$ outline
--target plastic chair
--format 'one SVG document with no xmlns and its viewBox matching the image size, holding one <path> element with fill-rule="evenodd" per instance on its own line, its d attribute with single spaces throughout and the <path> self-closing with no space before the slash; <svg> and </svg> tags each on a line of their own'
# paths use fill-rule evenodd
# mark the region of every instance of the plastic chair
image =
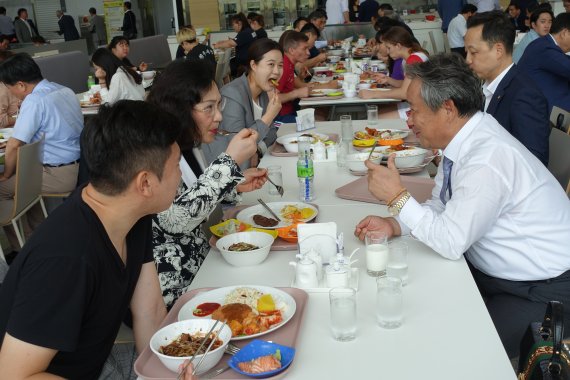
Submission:
<svg viewBox="0 0 570 380">
<path fill-rule="evenodd" d="M 549 160 L 548 169 L 558 181 L 564 189 L 566 189 L 567 194 L 570 194 L 570 155 L 567 153 L 570 152 L 570 135 L 556 128 L 552 128 L 549 140 Z"/>
<path fill-rule="evenodd" d="M 14 228 L 19 243 L 22 247 L 25 241 L 22 227 L 21 218 L 26 212 L 39 202 L 41 206 L 44 216 L 47 217 L 45 206 L 41 194 L 42 185 L 43 167 L 40 156 L 41 140 L 33 143 L 22 145 L 17 152 L 17 163 L 15 177 L 15 186 L 14 199 L 0 202 L 0 226 L 5 226 L 11 224 Z M 3 251 L 0 245 L 0 257 L 5 260 Z"/>
<path fill-rule="evenodd" d="M 570 134 L 570 113 L 556 106 L 553 106 L 550 116 L 551 127 L 558 129 L 569 134 Z"/>
</svg>

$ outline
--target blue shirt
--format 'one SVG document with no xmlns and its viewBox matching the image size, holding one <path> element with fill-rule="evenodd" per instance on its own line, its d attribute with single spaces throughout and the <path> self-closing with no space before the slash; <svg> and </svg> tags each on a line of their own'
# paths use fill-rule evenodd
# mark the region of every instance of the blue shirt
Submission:
<svg viewBox="0 0 570 380">
<path fill-rule="evenodd" d="M 450 22 L 455 16 L 461 13 L 462 8 L 465 4 L 465 0 L 438 0 L 438 5 L 437 9 L 441 19 L 442 19 L 442 29 L 446 34 Z"/>
<path fill-rule="evenodd" d="M 79 101 L 71 89 L 44 79 L 38 83 L 30 94 L 26 96 L 22 103 L 12 137 L 26 143 L 36 142 L 45 136 L 42 162 L 46 164 L 57 165 L 69 163 L 79 159 L 80 153 L 79 137 L 83 127 L 83 118 Z"/>
<path fill-rule="evenodd" d="M 526 48 L 532 41 L 536 40 L 540 36 L 532 29 L 524 36 L 516 47 L 513 53 L 513 60 L 517 65 L 524 52 Z"/>
</svg>

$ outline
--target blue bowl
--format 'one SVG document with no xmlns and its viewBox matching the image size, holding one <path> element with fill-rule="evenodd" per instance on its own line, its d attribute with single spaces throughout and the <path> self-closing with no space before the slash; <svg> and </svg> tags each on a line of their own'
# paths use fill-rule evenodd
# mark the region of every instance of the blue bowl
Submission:
<svg viewBox="0 0 570 380">
<path fill-rule="evenodd" d="M 295 353 L 295 349 L 290 347 L 264 341 L 260 340 L 254 340 L 245 346 L 228 361 L 228 365 L 234 370 L 243 375 L 255 378 L 262 378 L 272 376 L 286 369 L 292 363 Z M 240 370 L 237 363 L 250 361 L 259 357 L 274 354 L 278 348 L 281 353 L 281 361 L 282 367 L 276 370 L 255 374 L 247 373 Z"/>
</svg>

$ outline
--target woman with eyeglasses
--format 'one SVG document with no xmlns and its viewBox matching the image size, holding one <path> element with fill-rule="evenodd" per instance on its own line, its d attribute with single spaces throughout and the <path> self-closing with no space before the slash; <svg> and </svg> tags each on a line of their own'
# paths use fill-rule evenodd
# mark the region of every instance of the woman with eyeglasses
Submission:
<svg viewBox="0 0 570 380">
<path fill-rule="evenodd" d="M 260 153 L 265 153 L 268 147 L 276 141 L 277 129 L 272 123 L 281 109 L 281 103 L 272 81 L 278 81 L 283 71 L 283 51 L 278 43 L 270 39 L 262 39 L 254 42 L 249 49 L 248 65 L 246 73 L 223 87 L 220 92 L 227 104 L 223 112 L 223 120 L 221 124 L 221 128 L 228 131 L 237 132 L 244 128 L 250 128 L 258 132 L 258 144 Z M 232 136 L 221 136 L 217 135 L 213 143 L 204 147 L 204 152 L 208 162 L 213 160 L 226 149 Z M 241 169 L 257 165 L 257 156 L 254 156 L 253 162 L 245 162 L 240 164 Z"/>
<path fill-rule="evenodd" d="M 92 64 L 95 70 L 95 76 L 98 80 L 102 88 L 100 92 L 103 103 L 114 103 L 120 100 L 144 100 L 145 92 L 142 82 L 142 77 L 130 67 L 127 66 L 115 56 L 107 48 L 99 48 L 94 53 L 91 59 Z"/>
<path fill-rule="evenodd" d="M 123 36 L 114 36 L 108 45 L 108 49 L 120 60 L 128 67 L 132 68 L 133 70 L 137 70 L 142 72 L 147 70 L 148 64 L 144 62 L 140 62 L 139 66 L 135 66 L 128 58 L 128 55 L 130 51 L 130 43 L 128 38 Z"/>
<path fill-rule="evenodd" d="M 200 146 L 213 142 L 221 122 L 224 103 L 216 84 L 209 64 L 203 60 L 192 62 L 178 60 L 173 62 L 156 78 L 147 100 L 178 117 L 183 130 L 178 139 L 182 154 L 180 161 L 182 180 L 172 206 L 167 210 L 155 216 L 153 220 L 153 234 L 154 256 L 165 303 L 169 309 L 180 295 L 186 292 L 207 254 L 210 248 L 202 224 L 221 201 L 234 202 L 240 199 L 239 193 L 251 191 L 261 188 L 267 179 L 266 169 L 249 169 L 242 172 L 237 164 L 247 160 L 256 152 L 258 133 L 252 129 L 245 128 L 235 135 L 225 150 L 210 165 L 206 165 Z"/>
</svg>

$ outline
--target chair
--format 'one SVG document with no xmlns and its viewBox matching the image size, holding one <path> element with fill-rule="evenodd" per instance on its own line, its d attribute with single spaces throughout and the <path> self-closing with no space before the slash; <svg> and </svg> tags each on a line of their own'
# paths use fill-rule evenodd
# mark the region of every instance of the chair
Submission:
<svg viewBox="0 0 570 380">
<path fill-rule="evenodd" d="M 21 218 L 26 212 L 39 202 L 41 206 L 44 216 L 47 216 L 45 206 L 41 196 L 43 168 L 40 156 L 41 140 L 36 142 L 24 145 L 19 148 L 17 152 L 17 163 L 15 177 L 15 186 L 14 199 L 0 202 L 0 226 L 5 226 L 11 224 L 14 228 L 19 244 L 24 246 L 24 237 Z M 0 245 L 0 257 L 5 260 L 3 251 Z"/>
<path fill-rule="evenodd" d="M 552 128 L 549 140 L 549 160 L 548 169 L 559 182 L 564 189 L 566 189 L 567 194 L 570 194 L 570 155 L 567 153 L 570 152 L 570 135 L 556 128 Z"/>
<path fill-rule="evenodd" d="M 87 91 L 87 79 L 91 71 L 89 63 L 90 59 L 85 53 L 78 51 L 72 51 L 49 56 L 34 58 L 39 67 L 44 78 L 50 81 L 55 82 L 71 89 L 76 93 L 81 93 Z"/>
<path fill-rule="evenodd" d="M 229 59 L 231 54 L 228 48 L 219 54 L 218 62 L 217 60 L 215 77 L 215 81 L 220 89 L 224 84 L 224 79 L 227 75 L 226 71 L 229 66 Z"/>
<path fill-rule="evenodd" d="M 564 132 L 570 133 L 570 113 L 556 106 L 553 106 L 550 117 L 551 128 L 556 128 Z"/>
<path fill-rule="evenodd" d="M 429 31 L 429 37 L 433 52 L 433 54 L 438 54 L 438 48 L 435 40 L 434 33 L 433 31 Z"/>
</svg>

